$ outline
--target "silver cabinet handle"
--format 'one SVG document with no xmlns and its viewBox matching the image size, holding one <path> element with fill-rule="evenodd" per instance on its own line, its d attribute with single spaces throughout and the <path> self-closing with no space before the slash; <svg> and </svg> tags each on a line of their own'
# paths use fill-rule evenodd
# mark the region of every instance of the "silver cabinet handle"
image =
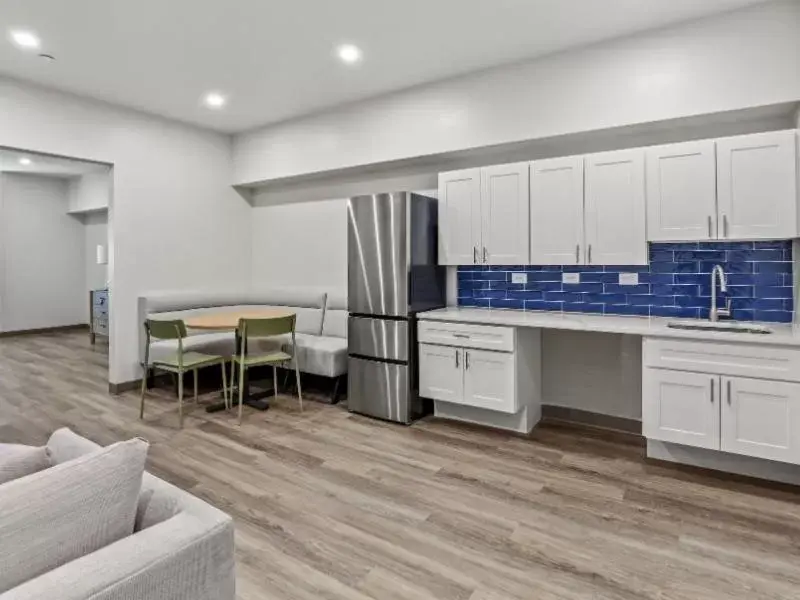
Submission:
<svg viewBox="0 0 800 600">
<path fill-rule="evenodd" d="M 486 264 L 488 259 L 487 258 L 487 251 L 485 247 L 483 247 L 483 263 Z"/>
<path fill-rule="evenodd" d="M 592 262 L 592 244 L 589 244 L 588 247 L 588 263 L 591 264 Z"/>
<path fill-rule="evenodd" d="M 478 251 L 476 246 L 473 246 L 473 264 L 478 264 Z"/>
<path fill-rule="evenodd" d="M 711 386 L 710 391 L 711 389 L 710 396 L 710 400 L 713 405 L 714 401 L 715 382 L 715 378 L 711 378 Z"/>
<path fill-rule="evenodd" d="M 731 380 L 726 381 L 726 391 L 727 401 L 728 405 L 731 405 Z"/>
<path fill-rule="evenodd" d="M 457 349 L 455 352 L 455 366 L 458 370 L 459 366 L 459 352 Z"/>
<path fill-rule="evenodd" d="M 456 333 L 452 333 L 453 337 L 458 338 L 469 339 L 470 336 L 468 334 Z"/>
<path fill-rule="evenodd" d="M 712 217 L 710 214 L 707 219 L 708 229 L 708 236 L 710 239 L 713 238 L 712 229 Z"/>
<path fill-rule="evenodd" d="M 723 214 L 723 237 L 728 237 L 728 219 L 726 214 Z"/>
<path fill-rule="evenodd" d="M 465 351 L 465 369 L 468 370 L 469 368 L 469 352 L 467 351 Z"/>
<path fill-rule="evenodd" d="M 576 244 L 576 252 L 575 257 L 576 263 L 577 265 L 580 261 L 580 244 Z"/>
</svg>

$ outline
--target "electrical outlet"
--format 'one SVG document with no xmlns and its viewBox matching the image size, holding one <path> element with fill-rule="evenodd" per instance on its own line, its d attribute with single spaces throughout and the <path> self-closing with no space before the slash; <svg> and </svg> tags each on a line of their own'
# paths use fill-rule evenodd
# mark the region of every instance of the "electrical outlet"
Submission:
<svg viewBox="0 0 800 600">
<path fill-rule="evenodd" d="M 515 284 L 527 284 L 527 273 L 521 272 L 513 272 L 511 275 L 511 282 Z"/>
<path fill-rule="evenodd" d="M 562 284 L 580 284 L 580 273 L 562 273 Z"/>
<path fill-rule="evenodd" d="M 638 273 L 619 273 L 619 285 L 623 285 L 634 286 L 639 284 L 639 277 Z"/>
</svg>

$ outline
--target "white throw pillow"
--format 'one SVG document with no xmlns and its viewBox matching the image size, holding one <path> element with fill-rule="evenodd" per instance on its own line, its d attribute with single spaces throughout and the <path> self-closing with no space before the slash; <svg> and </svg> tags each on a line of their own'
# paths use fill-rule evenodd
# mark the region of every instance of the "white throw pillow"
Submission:
<svg viewBox="0 0 800 600">
<path fill-rule="evenodd" d="M 132 534 L 148 445 L 144 440 L 135 439 L 107 447 L 0 486 L 0 594 L 26 581 Z"/>
<path fill-rule="evenodd" d="M 51 466 L 49 455 L 46 447 L 37 447 L 15 444 L 0 444 L 0 484 L 38 472 Z"/>
</svg>

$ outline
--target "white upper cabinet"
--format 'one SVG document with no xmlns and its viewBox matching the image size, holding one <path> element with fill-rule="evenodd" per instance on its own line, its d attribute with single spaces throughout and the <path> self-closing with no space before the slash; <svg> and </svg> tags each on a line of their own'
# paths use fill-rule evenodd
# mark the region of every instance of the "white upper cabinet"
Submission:
<svg viewBox="0 0 800 600">
<path fill-rule="evenodd" d="M 481 168 L 481 250 L 480 263 L 496 265 L 512 265 L 527 264 L 529 253 L 529 163 L 519 163 Z"/>
<path fill-rule="evenodd" d="M 539 265 L 559 265 L 584 264 L 586 251 L 584 240 L 584 160 L 582 156 L 560 158 L 535 161 L 531 163 L 530 172 L 530 264 Z"/>
<path fill-rule="evenodd" d="M 647 240 L 652 241 L 689 241 L 717 239 L 717 216 L 715 143 L 712 139 L 647 148 L 646 152 L 647 196 Z"/>
<path fill-rule="evenodd" d="M 795 130 L 745 135 L 717 140 L 718 174 L 719 239 L 776 239 L 798 237 L 797 152 L 797 134 Z"/>
<path fill-rule="evenodd" d="M 459 265 L 476 264 L 481 243 L 481 184 L 480 180 L 481 170 L 476 168 L 439 174 L 439 265 Z"/>
<path fill-rule="evenodd" d="M 603 265 L 647 265 L 647 241 L 646 226 L 644 149 L 634 149 L 595 154 L 586 156 L 585 192 L 586 264 Z"/>
</svg>

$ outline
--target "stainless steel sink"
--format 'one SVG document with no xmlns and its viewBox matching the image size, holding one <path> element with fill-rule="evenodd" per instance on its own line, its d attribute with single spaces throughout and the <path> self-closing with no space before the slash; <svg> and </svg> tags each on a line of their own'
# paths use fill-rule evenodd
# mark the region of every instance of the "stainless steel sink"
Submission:
<svg viewBox="0 0 800 600">
<path fill-rule="evenodd" d="M 758 325 L 740 323 L 703 321 L 699 322 L 693 321 L 673 321 L 667 323 L 667 327 L 678 329 L 729 332 L 736 333 L 769 334 L 773 331 L 766 327 Z"/>
</svg>

